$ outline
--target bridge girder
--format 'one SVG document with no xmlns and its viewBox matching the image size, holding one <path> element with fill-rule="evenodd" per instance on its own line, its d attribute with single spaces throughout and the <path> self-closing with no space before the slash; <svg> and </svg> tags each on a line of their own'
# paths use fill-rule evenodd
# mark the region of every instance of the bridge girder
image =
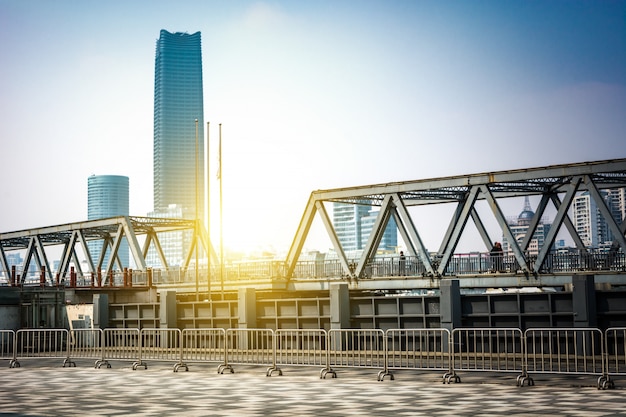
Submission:
<svg viewBox="0 0 626 417">
<path fill-rule="evenodd" d="M 626 187 L 626 159 L 616 159 L 495 172 L 439 178 L 313 191 L 311 195 L 287 257 L 287 279 L 291 278 L 315 215 L 324 204 L 337 202 L 381 207 L 370 239 L 365 246 L 356 269 L 349 267 L 350 262 L 341 248 L 332 225 L 327 219 L 324 223 L 343 268 L 346 276 L 353 278 L 363 277 L 366 263 L 376 254 L 379 238 L 385 227 L 390 216 L 394 216 L 400 232 L 410 252 L 415 251 L 422 258 L 428 275 L 435 276 L 442 275 L 469 219 L 474 222 L 484 243 L 488 246 L 492 242 L 476 209 L 476 202 L 486 200 L 524 273 L 537 275 L 561 226 L 565 225 L 578 248 L 585 249 L 567 213 L 576 194 L 582 192 L 589 192 L 598 205 L 612 232 L 616 235 L 614 246 L 626 252 L 625 224 L 618 225 L 612 217 L 598 190 Z M 457 208 L 449 224 L 439 250 L 435 257 L 439 262 L 433 265 L 419 254 L 425 250 L 418 231 L 408 215 L 407 207 L 456 202 Z M 497 201 L 503 198 L 532 196 L 541 195 L 541 201 L 529 228 L 529 236 L 519 244 L 513 236 Z M 533 269 L 529 267 L 524 254 L 549 202 L 555 205 L 557 215 Z M 562 202 L 559 196 L 566 196 Z"/>
<path fill-rule="evenodd" d="M 52 283 L 53 279 L 44 247 L 63 245 L 58 271 L 60 278 L 66 277 L 71 262 L 82 273 L 78 255 L 76 251 L 77 245 L 81 249 L 90 272 L 94 273 L 100 269 L 107 277 L 115 264 L 119 264 L 119 250 L 122 239 L 126 239 L 135 264 L 143 271 L 147 268 L 145 258 L 150 247 L 154 247 L 162 262 L 167 266 L 167 261 L 159 243 L 158 233 L 192 230 L 194 242 L 198 241 L 204 250 L 215 258 L 215 254 L 205 229 L 194 220 L 141 217 L 119 216 L 109 218 L 37 228 L 5 233 L 0 233 L 0 269 L 8 277 L 11 273 L 6 255 L 8 251 L 25 250 L 26 256 L 20 268 L 23 273 L 21 279 L 23 281 L 32 259 L 41 267 L 46 267 L 46 280 Z M 103 246 L 96 264 L 87 243 L 91 241 L 103 241 Z M 139 244 L 137 236 L 147 235 L 142 249 Z M 110 252 L 108 264 L 103 266 L 106 251 Z M 190 253 L 185 255 L 186 263 L 182 268 L 188 268 Z M 188 249 L 189 253 L 196 247 L 192 244 Z"/>
</svg>

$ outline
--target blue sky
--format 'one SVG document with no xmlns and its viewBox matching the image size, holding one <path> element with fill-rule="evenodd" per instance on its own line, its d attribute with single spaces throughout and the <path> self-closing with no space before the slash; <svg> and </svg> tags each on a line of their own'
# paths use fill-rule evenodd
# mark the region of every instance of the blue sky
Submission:
<svg viewBox="0 0 626 417">
<path fill-rule="evenodd" d="M 223 124 L 224 238 L 229 246 L 289 248 L 311 190 L 626 157 L 626 2 L 620 1 L 235 1 L 66 1 L 0 0 L 0 139 L 1 149 L 0 232 L 86 220 L 87 216 L 87 177 L 92 174 L 129 175 L 131 215 L 146 215 L 152 208 L 152 140 L 154 49 L 160 30 L 202 32 L 204 77 L 205 119 L 211 122 L 210 171 L 214 171 L 219 122 Z M 505 215 L 516 215 L 522 208 L 517 201 Z M 447 218 L 432 233 L 443 235 Z M 427 232 L 427 247 L 439 245 Z"/>
</svg>

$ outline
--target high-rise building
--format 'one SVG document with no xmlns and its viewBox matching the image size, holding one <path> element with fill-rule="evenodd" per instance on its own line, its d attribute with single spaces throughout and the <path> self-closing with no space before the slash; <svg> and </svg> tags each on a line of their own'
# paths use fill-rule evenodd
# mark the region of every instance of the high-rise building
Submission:
<svg viewBox="0 0 626 417">
<path fill-rule="evenodd" d="M 344 251 L 348 253 L 358 251 L 363 249 L 367 243 L 377 217 L 378 212 L 373 210 L 369 205 L 361 204 L 333 203 L 333 224 L 335 231 Z M 380 250 L 395 251 L 397 244 L 397 226 L 393 217 L 391 217 L 381 239 L 378 249 Z"/>
<path fill-rule="evenodd" d="M 149 215 L 156 217 L 178 217 L 204 220 L 204 129 L 201 36 L 200 31 L 192 34 L 162 30 L 156 44 L 154 98 L 154 149 L 153 154 L 154 184 L 154 210 Z M 173 264 L 179 264 L 183 256 L 182 249 L 190 244 L 192 237 L 192 232 L 177 232 L 168 235 L 169 244 L 163 250 L 167 260 Z"/>
<path fill-rule="evenodd" d="M 587 248 L 595 249 L 606 248 L 610 246 L 614 237 L 596 202 L 588 192 L 584 192 L 574 198 L 572 209 L 576 231 Z M 624 218 L 624 189 L 614 189 L 610 190 L 601 190 L 600 193 L 610 212 L 614 219 L 620 224 Z"/>
<path fill-rule="evenodd" d="M 129 216 L 129 179 L 127 176 L 111 175 L 91 175 L 88 179 L 88 220 L 94 220 L 118 216 Z M 122 268 L 129 266 L 129 249 L 127 240 L 123 239 L 119 248 L 118 253 Z M 89 243 L 89 249 L 92 257 L 99 257 L 103 247 L 103 241 L 93 241 Z M 108 263 L 109 255 L 107 251 L 104 258 L 103 267 Z M 99 259 L 93 259 L 95 263 Z"/>
<path fill-rule="evenodd" d="M 531 207 L 529 199 L 526 195 L 523 209 L 517 218 L 507 220 L 508 225 L 511 232 L 518 244 L 520 244 L 526 236 L 531 222 L 535 214 Z M 527 253 L 530 255 L 537 255 L 544 245 L 546 237 L 551 228 L 551 225 L 547 219 L 541 219 L 538 224 L 527 248 Z M 504 236 L 503 239 L 502 244 L 504 253 L 510 256 L 513 252 L 510 244 Z"/>
<path fill-rule="evenodd" d="M 192 34 L 178 32 L 172 33 L 162 29 L 156 44 L 154 98 L 154 212 L 167 212 L 171 204 L 182 207 L 182 217 L 188 219 L 203 218 L 204 208 L 204 134 L 201 36 L 200 31 Z"/>
</svg>

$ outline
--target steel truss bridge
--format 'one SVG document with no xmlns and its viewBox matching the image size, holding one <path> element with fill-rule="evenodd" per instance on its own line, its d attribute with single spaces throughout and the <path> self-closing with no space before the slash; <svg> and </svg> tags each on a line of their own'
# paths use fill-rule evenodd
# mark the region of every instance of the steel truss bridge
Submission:
<svg viewBox="0 0 626 417">
<path fill-rule="evenodd" d="M 200 249 L 215 262 L 204 271 L 203 278 L 210 285 L 211 281 L 234 282 L 239 286 L 246 280 L 268 279 L 283 282 L 286 288 L 295 288 L 302 282 L 347 280 L 363 287 L 380 288 L 383 279 L 387 288 L 429 288 L 443 277 L 476 276 L 471 285 L 486 286 L 545 285 L 560 285 L 559 275 L 600 272 L 607 275 L 607 282 L 624 283 L 626 246 L 626 221 L 614 218 L 602 195 L 603 191 L 626 187 L 626 158 L 496 172 L 315 191 L 311 194 L 285 260 L 280 260 L 217 264 L 215 252 L 203 227 L 193 220 L 129 217 L 125 216 L 0 234 L 0 268 L 5 277 L 13 277 L 7 258 L 8 251 L 21 250 L 26 254 L 20 270 L 27 271 L 33 259 L 41 270 L 41 282 L 53 284 L 73 273 L 95 276 L 100 270 L 111 281 L 116 262 L 120 270 L 118 252 L 122 238 L 126 237 L 135 264 L 141 272 L 147 272 L 146 256 L 150 247 L 155 248 L 166 275 L 172 275 L 158 237 L 162 232 L 185 231 L 192 235 L 181 271 L 189 273 L 194 250 Z M 368 243 L 357 258 L 349 257 L 342 247 L 326 207 L 334 202 L 380 207 Z M 608 252 L 596 253 L 585 246 L 569 214 L 574 198 L 584 192 L 593 200 L 614 239 Z M 455 207 L 437 251 L 429 253 L 409 211 L 411 207 L 452 203 Z M 470 219 L 475 226 L 487 252 L 494 241 L 503 236 L 510 245 L 510 255 L 505 257 L 503 271 L 494 272 L 488 265 L 488 256 L 484 254 L 459 254 L 455 251 Z M 524 238 L 517 240 L 501 209 L 502 198 L 541 196 Z M 315 218 L 321 219 L 337 258 L 312 261 L 299 259 Z M 396 257 L 386 259 L 377 254 L 382 236 L 391 217 L 395 220 L 399 232 L 407 247 L 407 255 L 401 267 Z M 549 206 L 556 210 L 556 215 L 538 253 L 528 255 L 531 241 Z M 576 254 L 560 255 L 552 250 L 558 232 L 564 228 L 576 246 Z M 497 238 L 490 236 L 476 205 L 479 201 L 486 202 L 500 230 Z M 51 245 L 63 246 L 56 277 L 52 276 L 45 248 Z M 102 240 L 110 255 L 108 263 L 104 264 L 104 251 L 95 263 L 86 244 L 92 240 Z M 79 246 L 86 260 L 88 271 L 80 271 Z M 179 282 L 190 282 L 194 279 L 182 277 Z M 142 246 L 137 238 L 146 235 Z"/>
</svg>

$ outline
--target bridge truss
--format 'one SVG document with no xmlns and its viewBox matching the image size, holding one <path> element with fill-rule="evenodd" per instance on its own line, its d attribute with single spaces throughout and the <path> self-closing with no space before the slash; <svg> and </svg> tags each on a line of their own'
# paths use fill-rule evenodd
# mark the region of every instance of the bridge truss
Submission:
<svg viewBox="0 0 626 417">
<path fill-rule="evenodd" d="M 322 221 L 347 277 L 360 278 L 365 275 L 365 269 L 375 256 L 382 237 L 389 221 L 393 217 L 410 256 L 417 258 L 423 265 L 427 275 L 431 277 L 442 277 L 468 222 L 472 219 L 488 251 L 493 241 L 476 209 L 476 202 L 483 200 L 487 202 L 520 267 L 520 273 L 538 275 L 560 229 L 565 226 L 579 251 L 588 251 L 568 213 L 576 195 L 587 191 L 600 211 L 614 237 L 612 250 L 626 252 L 626 222 L 619 223 L 613 218 L 600 190 L 626 187 L 626 159 L 609 160 L 459 176 L 316 191 L 312 192 L 286 259 L 287 277 L 292 277 L 314 218 L 318 216 Z M 353 204 L 363 204 L 380 207 L 372 232 L 356 266 L 346 256 L 324 204 L 334 202 Z M 435 256 L 430 256 L 409 213 L 408 207 L 446 203 L 455 204 L 456 208 Z M 499 199 L 522 196 L 541 196 L 540 202 L 531 221 L 527 232 L 521 241 L 517 241 L 500 207 Z M 556 210 L 556 216 L 536 259 L 529 263 L 527 251 L 536 230 L 550 203 Z"/>
<path fill-rule="evenodd" d="M 196 245 L 215 257 L 206 232 L 195 220 L 120 216 L 108 218 L 25 230 L 0 234 L 0 269 L 7 277 L 11 275 L 7 258 L 7 251 L 25 250 L 25 256 L 19 269 L 22 273 L 20 280 L 22 284 L 33 260 L 45 276 L 45 281 L 52 283 L 54 282 L 45 247 L 56 246 L 62 247 L 57 274 L 61 277 L 66 277 L 72 264 L 80 276 L 84 275 L 81 265 L 81 260 L 86 263 L 89 273 L 95 274 L 99 271 L 103 272 L 106 279 L 117 264 L 118 269 L 123 269 L 119 256 L 119 251 L 122 240 L 126 239 L 135 264 L 139 270 L 147 270 L 146 257 L 150 248 L 154 248 L 164 268 L 169 268 L 158 234 L 165 232 L 181 232 L 191 234 L 191 243 L 187 249 L 182 267 L 186 269 L 191 262 Z M 91 240 L 103 242 L 98 259 L 94 258 L 88 244 Z M 138 238 L 145 235 L 142 247 Z M 107 252 L 109 256 L 105 266 L 105 261 Z M 80 248 L 82 256 L 76 251 Z"/>
</svg>

